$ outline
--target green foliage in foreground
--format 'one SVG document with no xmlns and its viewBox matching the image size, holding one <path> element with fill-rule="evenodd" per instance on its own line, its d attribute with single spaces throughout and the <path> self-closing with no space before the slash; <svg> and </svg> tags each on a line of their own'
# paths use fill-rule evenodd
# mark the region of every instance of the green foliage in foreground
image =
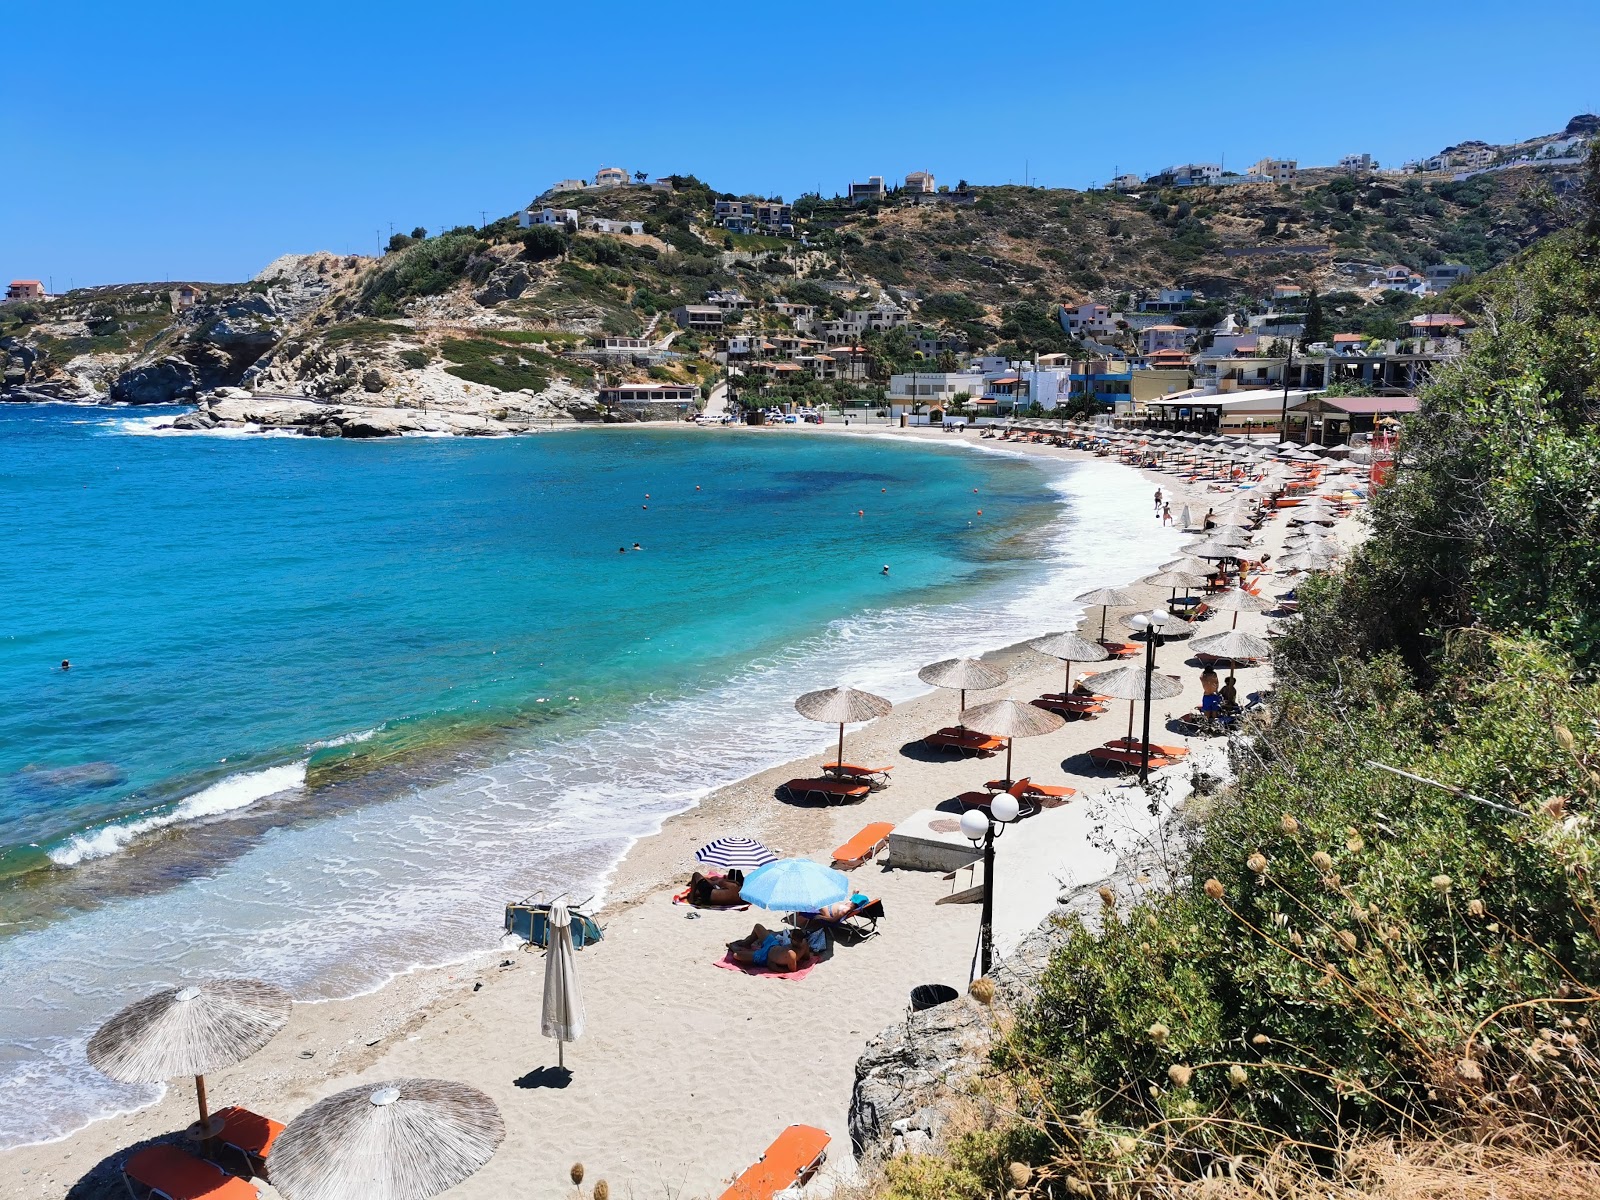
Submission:
<svg viewBox="0 0 1600 1200">
<path fill-rule="evenodd" d="M 1592 420 L 1600 401 L 1600 206 L 1593 227 L 1545 241 L 1481 292 L 1487 318 L 1464 363 L 1435 380 L 1404 434 L 1405 469 L 1370 509 L 1371 535 L 1342 571 L 1301 588 L 1301 616 L 1277 648 L 1278 685 L 1270 719 L 1235 749 L 1240 779 L 1194 829 L 1184 881 L 1126 911 L 1107 910 L 1099 929 L 1074 924 L 1044 974 L 1040 994 L 997 1051 L 995 1085 L 1016 1117 L 959 1138 L 939 1164 L 890 1170 L 890 1196 L 976 1196 L 1004 1192 L 1013 1160 L 1072 1194 L 1113 1194 L 1286 1152 L 1325 1167 L 1351 1135 L 1483 1137 L 1514 1128 L 1522 1142 L 1600 1154 L 1600 1060 L 1589 1014 L 1600 995 L 1600 905 L 1593 809 L 1600 792 L 1600 447 Z M 1372 764 L 1396 767 L 1444 786 L 1399 777 Z"/>
<path fill-rule="evenodd" d="M 574 361 L 556 358 L 521 343 L 520 333 L 503 340 L 493 333 L 478 338 L 445 340 L 439 348 L 449 364 L 445 371 L 460 378 L 504 391 L 527 389 L 541 392 L 554 374 L 586 381 L 592 378 L 592 372 Z"/>
</svg>

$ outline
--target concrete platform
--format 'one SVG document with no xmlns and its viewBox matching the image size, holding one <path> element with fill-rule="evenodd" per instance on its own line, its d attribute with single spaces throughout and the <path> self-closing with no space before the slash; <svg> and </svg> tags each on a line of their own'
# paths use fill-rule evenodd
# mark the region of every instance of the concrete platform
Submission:
<svg viewBox="0 0 1600 1200">
<path fill-rule="evenodd" d="M 960 832 L 960 814 L 928 809 L 918 811 L 900 821 L 889 837 L 888 855 L 890 865 L 896 869 L 919 870 L 949 873 L 966 866 L 980 857 L 978 850 Z"/>
</svg>

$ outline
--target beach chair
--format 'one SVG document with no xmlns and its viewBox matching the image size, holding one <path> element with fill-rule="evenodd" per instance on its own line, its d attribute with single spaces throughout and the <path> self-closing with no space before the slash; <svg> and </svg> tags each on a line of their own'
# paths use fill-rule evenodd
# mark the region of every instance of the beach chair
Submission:
<svg viewBox="0 0 1600 1200">
<path fill-rule="evenodd" d="M 830 762 L 822 765 L 821 769 L 824 775 L 838 777 L 866 783 L 874 790 L 881 790 L 888 786 L 893 766 L 871 767 L 850 763 Z"/>
<path fill-rule="evenodd" d="M 1139 752 L 1105 746 L 1091 748 L 1087 755 L 1094 764 L 1101 767 L 1116 768 L 1123 770 L 1136 769 L 1140 766 L 1141 756 Z M 1153 753 L 1149 757 L 1149 766 L 1153 769 L 1175 765 L 1177 760 Z"/>
<path fill-rule="evenodd" d="M 222 1121 L 222 1128 L 212 1141 L 209 1157 L 225 1170 L 242 1178 L 258 1177 L 269 1180 L 267 1161 L 272 1145 L 284 1128 L 283 1124 L 238 1106 L 228 1106 L 212 1115 Z"/>
<path fill-rule="evenodd" d="M 506 932 L 542 949 L 548 947 L 550 902 L 530 897 L 505 905 L 503 925 Z M 569 906 L 570 925 L 575 949 L 580 949 L 603 938 L 603 929 L 594 917 L 578 910 L 590 900 Z"/>
<path fill-rule="evenodd" d="M 796 800 L 818 798 L 827 803 L 865 798 L 871 789 L 868 784 L 845 779 L 821 778 L 791 779 L 776 789 L 778 794 Z"/>
<path fill-rule="evenodd" d="M 1247 657 L 1232 657 L 1215 655 L 1205 652 L 1196 652 L 1194 658 L 1202 664 L 1215 665 L 1242 666 L 1254 666 L 1260 664 L 1258 659 Z"/>
<path fill-rule="evenodd" d="M 888 838 L 894 827 L 893 823 L 882 822 L 868 825 L 832 853 L 833 866 L 838 869 L 854 869 L 887 847 Z"/>
<path fill-rule="evenodd" d="M 1151 754 L 1167 758 L 1176 759 L 1184 757 L 1190 753 L 1186 747 L 1155 744 L 1151 742 Z M 1136 755 L 1140 752 L 1142 745 L 1141 739 L 1133 738 L 1120 738 L 1105 743 L 1106 748 L 1128 750 Z"/>
<path fill-rule="evenodd" d="M 850 906 L 847 910 L 828 916 L 817 913 L 795 913 L 790 923 L 802 931 L 809 932 L 820 929 L 831 932 L 838 938 L 848 937 L 852 941 L 860 941 L 877 934 L 876 923 L 884 914 L 883 902 L 855 892 L 850 899 Z"/>
<path fill-rule="evenodd" d="M 133 1200 L 258 1200 L 257 1190 L 251 1184 L 224 1171 L 215 1164 L 195 1157 L 173 1144 L 157 1144 L 138 1151 L 122 1165 L 122 1178 Z"/>
<path fill-rule="evenodd" d="M 954 749 L 965 755 L 969 753 L 984 755 L 994 754 L 1005 746 L 1003 739 L 956 727 L 947 727 L 923 738 L 924 744 L 933 749 Z"/>
<path fill-rule="evenodd" d="M 824 1162 L 830 1137 L 825 1131 L 796 1123 L 784 1130 L 757 1162 L 740 1174 L 722 1195 L 721 1200 L 770 1200 L 780 1192 L 808 1181 Z"/>
<path fill-rule="evenodd" d="M 1106 708 L 1104 701 L 1098 697 L 1069 694 L 1047 694 L 1030 702 L 1035 706 L 1069 719 L 1076 718 L 1087 719 L 1105 712 Z"/>
<path fill-rule="evenodd" d="M 1030 804 L 1035 808 L 1058 807 L 1077 792 L 1070 786 L 1038 785 L 1025 776 L 1006 789 L 1026 808 Z M 1005 780 L 989 781 L 985 786 L 997 792 L 1005 787 Z"/>
</svg>

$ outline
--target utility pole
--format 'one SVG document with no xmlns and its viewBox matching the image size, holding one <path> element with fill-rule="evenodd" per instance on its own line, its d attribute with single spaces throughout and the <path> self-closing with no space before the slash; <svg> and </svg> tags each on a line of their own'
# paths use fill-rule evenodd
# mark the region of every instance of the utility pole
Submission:
<svg viewBox="0 0 1600 1200">
<path fill-rule="evenodd" d="M 487 223 L 487 214 L 486 210 L 480 210 L 480 219 L 481 217 L 480 229 L 485 228 Z"/>
</svg>

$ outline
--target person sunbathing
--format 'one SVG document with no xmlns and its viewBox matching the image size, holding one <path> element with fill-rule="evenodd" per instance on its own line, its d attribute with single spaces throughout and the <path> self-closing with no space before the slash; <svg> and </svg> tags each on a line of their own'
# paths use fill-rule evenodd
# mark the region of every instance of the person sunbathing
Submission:
<svg viewBox="0 0 1600 1200">
<path fill-rule="evenodd" d="M 718 876 L 707 876 L 697 871 L 691 877 L 688 892 L 688 898 L 692 904 L 711 906 L 730 906 L 742 903 L 739 885 L 726 878 Z"/>
<path fill-rule="evenodd" d="M 749 936 L 729 944 L 730 953 L 736 963 L 761 967 L 780 973 L 788 973 L 810 964 L 814 956 L 805 937 L 788 930 L 768 930 L 758 922 Z"/>
</svg>

